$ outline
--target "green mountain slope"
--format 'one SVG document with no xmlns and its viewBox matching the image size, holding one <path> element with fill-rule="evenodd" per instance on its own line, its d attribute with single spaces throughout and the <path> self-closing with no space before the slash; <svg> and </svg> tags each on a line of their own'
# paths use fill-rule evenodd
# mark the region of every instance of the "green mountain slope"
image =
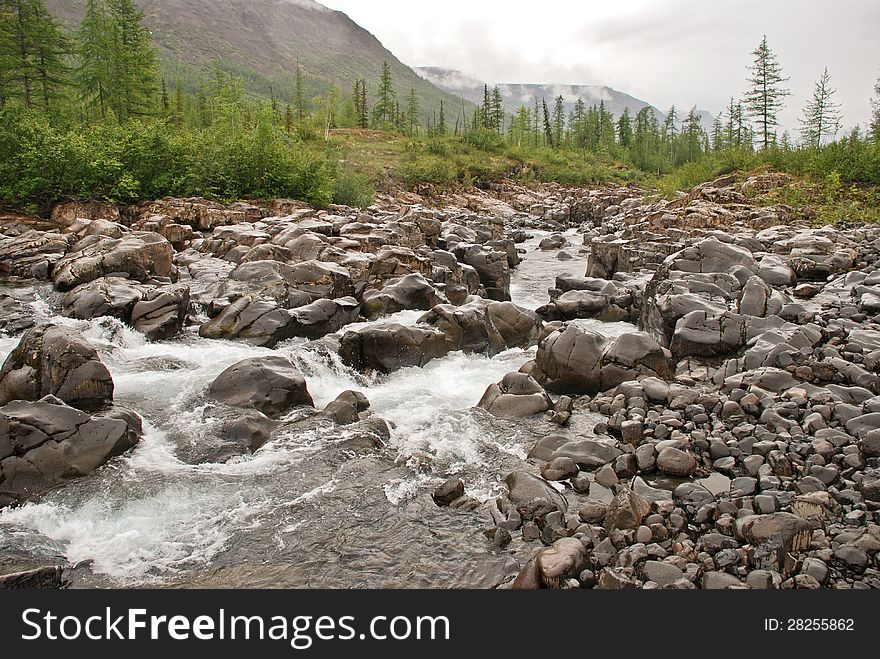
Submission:
<svg viewBox="0 0 880 659">
<path fill-rule="evenodd" d="M 384 60 L 390 63 L 401 106 L 410 88 L 414 88 L 422 100 L 423 113 L 428 117 L 439 110 L 440 99 L 444 100 L 447 110 L 447 121 L 452 125 L 463 104 L 459 98 L 436 87 L 401 62 L 372 35 L 341 12 L 331 10 L 312 0 L 137 0 L 145 16 L 145 24 L 152 32 L 160 53 L 164 74 L 173 79 L 180 79 L 190 88 L 217 63 L 224 69 L 242 76 L 249 93 L 268 97 L 271 88 L 280 99 L 289 101 L 293 93 L 292 75 L 298 61 L 306 75 L 307 91 L 312 95 L 323 94 L 331 81 L 348 94 L 356 78 L 366 78 L 370 92 L 374 91 Z M 83 13 L 86 0 L 47 0 L 47 7 L 70 28 L 75 28 Z M 467 113 L 474 107 L 466 103 Z"/>
</svg>

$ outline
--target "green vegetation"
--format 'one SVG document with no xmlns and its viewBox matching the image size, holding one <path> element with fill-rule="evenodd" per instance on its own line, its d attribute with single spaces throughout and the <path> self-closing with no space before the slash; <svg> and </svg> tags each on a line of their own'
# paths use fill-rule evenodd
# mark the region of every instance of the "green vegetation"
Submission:
<svg viewBox="0 0 880 659">
<path fill-rule="evenodd" d="M 0 204 L 45 211 L 57 200 L 74 197 L 126 202 L 165 196 L 203 196 L 221 199 L 294 197 L 322 207 L 336 202 L 363 208 L 373 202 L 376 190 L 397 185 L 447 187 L 488 184 L 508 175 L 526 184 L 550 181 L 573 185 L 638 181 L 671 195 L 726 172 L 783 171 L 805 179 L 807 187 L 790 193 L 817 211 L 819 220 L 841 222 L 877 215 L 866 210 L 877 201 L 872 186 L 880 186 L 880 99 L 875 101 L 871 134 L 851 133 L 836 140 L 840 117 L 827 69 L 804 111 L 801 146 L 793 144 L 787 133 L 776 139 L 776 115 L 786 95 L 781 68 L 764 38 L 756 51 L 749 92 L 741 102 L 733 99 L 707 135 L 695 107 L 681 117 L 673 105 L 661 124 L 650 108 L 614 117 L 602 103 L 589 107 L 579 100 L 567 117 L 561 97 L 505 114 L 499 89 L 485 86 L 483 103 L 467 116 L 463 104 L 451 124 L 441 99 L 438 113 L 427 107 L 414 86 L 404 95 L 395 87 L 393 70 L 387 61 L 374 82 L 375 98 L 363 76 L 351 81 L 351 86 L 331 83 L 319 95 L 298 63 L 285 90 L 269 87 L 263 99 L 245 93 L 246 80 L 216 65 L 210 77 L 162 79 L 155 47 L 132 0 L 88 0 L 84 19 L 74 34 L 66 34 L 39 0 L 0 0 Z M 840 182 L 835 193 L 828 182 Z"/>
</svg>

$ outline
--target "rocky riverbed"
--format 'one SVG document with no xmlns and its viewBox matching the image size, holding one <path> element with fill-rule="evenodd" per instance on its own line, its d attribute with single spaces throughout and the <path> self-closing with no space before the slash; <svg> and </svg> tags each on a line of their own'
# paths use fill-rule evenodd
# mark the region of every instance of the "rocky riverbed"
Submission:
<svg viewBox="0 0 880 659">
<path fill-rule="evenodd" d="M 45 219 L 7 213 L 0 224 L 0 555 L 0 586 L 634 588 L 871 588 L 880 586 L 880 232 L 873 227 L 811 228 L 788 207 L 763 203 L 763 196 L 785 178 L 770 174 L 740 182 L 730 175 L 669 202 L 636 187 L 525 189 L 509 183 L 457 194 L 380 196 L 372 208 L 314 210 L 294 201 L 223 205 L 200 199 L 168 199 L 126 207 L 92 203 L 62 203 Z"/>
</svg>

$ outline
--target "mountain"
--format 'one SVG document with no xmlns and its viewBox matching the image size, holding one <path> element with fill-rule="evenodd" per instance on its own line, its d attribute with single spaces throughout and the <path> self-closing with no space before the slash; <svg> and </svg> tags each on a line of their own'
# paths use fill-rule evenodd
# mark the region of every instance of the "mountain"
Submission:
<svg viewBox="0 0 880 659">
<path fill-rule="evenodd" d="M 293 87 L 291 78 L 298 61 L 306 75 L 308 93 L 313 95 L 324 94 L 331 80 L 348 93 L 356 78 L 365 78 L 371 91 L 376 86 L 384 61 L 389 61 L 400 101 L 413 87 L 421 98 L 424 112 L 436 111 L 442 98 L 448 107 L 460 107 L 459 99 L 437 88 L 400 61 L 369 32 L 358 25 L 342 12 L 332 10 L 312 0 L 136 0 L 145 15 L 144 23 L 151 31 L 158 47 L 164 76 L 182 80 L 188 88 L 198 86 L 198 80 L 218 62 L 223 69 L 243 77 L 248 92 L 268 98 L 270 86 L 281 99 L 290 101 Z M 47 7 L 71 29 L 76 28 L 84 12 L 85 0 L 46 0 Z"/>
<path fill-rule="evenodd" d="M 507 113 L 513 113 L 521 106 L 534 107 L 535 98 L 545 98 L 551 111 L 557 96 L 563 96 L 566 113 L 570 112 L 580 97 L 588 107 L 604 100 L 605 107 L 618 118 L 626 107 L 633 116 L 644 107 L 651 107 L 661 123 L 665 118 L 665 113 L 647 102 L 607 86 L 591 85 L 562 85 L 518 84 L 498 84 Z M 487 83 L 471 77 L 459 71 L 438 67 L 416 67 L 415 71 L 441 89 L 476 104 L 482 103 L 484 95 L 484 85 L 489 84 L 490 90 L 495 83 Z M 714 118 L 711 114 L 703 110 L 698 110 L 704 130 L 710 131 Z M 677 108 L 680 119 L 684 117 L 689 109 Z"/>
</svg>

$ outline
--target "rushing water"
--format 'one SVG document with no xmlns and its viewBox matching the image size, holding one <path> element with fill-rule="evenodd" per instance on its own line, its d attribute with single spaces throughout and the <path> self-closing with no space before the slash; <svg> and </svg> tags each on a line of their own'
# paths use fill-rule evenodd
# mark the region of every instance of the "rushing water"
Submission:
<svg viewBox="0 0 880 659">
<path fill-rule="evenodd" d="M 77 327 L 96 346 L 114 378 L 116 403 L 137 411 L 145 420 L 145 437 L 135 449 L 86 477 L 69 482 L 36 502 L 0 513 L 0 550 L 47 560 L 88 561 L 89 569 L 77 570 L 74 585 L 99 586 L 152 584 L 177 586 L 485 587 L 497 584 L 517 566 L 510 554 L 525 550 L 515 541 L 511 553 L 489 553 L 481 531 L 488 526 L 485 513 L 465 513 L 436 507 L 429 496 L 432 488 L 450 475 L 464 478 L 469 495 L 483 501 L 501 492 L 504 474 L 523 466 L 526 453 L 545 429 L 539 421 L 505 422 L 473 407 L 489 385 L 534 357 L 534 350 L 509 350 L 492 358 L 454 353 L 420 368 L 406 368 L 386 376 L 368 377 L 350 370 L 319 342 L 290 341 L 272 350 L 232 342 L 201 339 L 192 330 L 168 342 L 147 342 L 141 334 L 110 318 L 84 322 L 54 316 L 51 321 Z M 376 449 L 363 425 L 283 433 L 256 452 L 220 463 L 194 459 L 201 446 L 222 440 L 222 425 L 204 394 L 208 384 L 226 368 L 244 358 L 273 353 L 288 355 L 303 373 L 318 408 L 348 389 L 364 391 L 375 414 L 393 424 L 391 440 Z M 580 274 L 584 265 L 574 246 L 566 248 L 576 259 L 560 262 L 554 252 L 535 251 L 542 232 L 536 232 L 510 286 L 515 303 L 534 309 L 547 301 L 547 291 L 558 274 Z M 633 328 L 623 323 L 606 324 L 584 321 L 611 336 Z M 414 324 L 421 312 L 403 312 L 392 317 L 397 322 Z M 4 358 L 18 340 L 0 338 L 0 357 Z M 49 307 L 37 303 L 36 314 L 48 317 Z"/>
</svg>

